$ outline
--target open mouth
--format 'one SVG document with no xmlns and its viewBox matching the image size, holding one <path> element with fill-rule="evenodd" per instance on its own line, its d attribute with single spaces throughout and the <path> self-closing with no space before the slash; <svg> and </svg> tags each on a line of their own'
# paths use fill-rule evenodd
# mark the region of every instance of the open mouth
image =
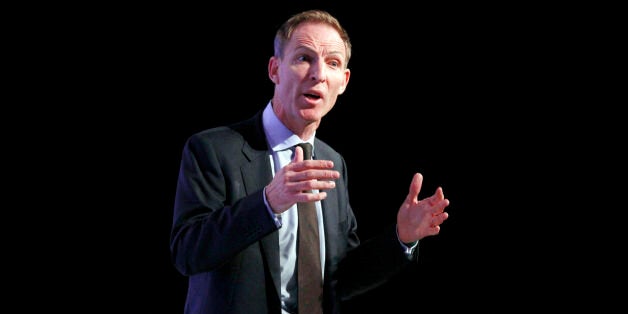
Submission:
<svg viewBox="0 0 628 314">
<path fill-rule="evenodd" d="M 317 99 L 315 100 L 322 98 L 318 95 L 312 94 L 305 93 L 307 94 L 304 94 L 306 98 L 313 99 Z"/>
</svg>

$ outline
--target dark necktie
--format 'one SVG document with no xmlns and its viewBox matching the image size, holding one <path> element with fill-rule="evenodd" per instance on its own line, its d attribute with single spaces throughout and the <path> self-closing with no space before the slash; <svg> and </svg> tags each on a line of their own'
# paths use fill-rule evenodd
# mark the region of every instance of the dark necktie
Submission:
<svg viewBox="0 0 628 314">
<path fill-rule="evenodd" d="M 313 202 L 297 203 L 298 213 L 298 250 L 297 254 L 298 290 L 298 314 L 315 313 L 322 313 L 322 300 L 323 296 L 322 292 L 323 288 L 320 260 L 319 231 L 315 203 Z M 312 145 L 308 143 L 297 144 L 303 148 L 304 156 L 304 160 L 312 159 Z"/>
</svg>

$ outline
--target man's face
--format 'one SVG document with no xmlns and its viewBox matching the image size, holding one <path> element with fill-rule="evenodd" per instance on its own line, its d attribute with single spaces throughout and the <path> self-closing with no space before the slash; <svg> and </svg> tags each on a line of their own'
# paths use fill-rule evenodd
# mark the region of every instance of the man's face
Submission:
<svg viewBox="0 0 628 314">
<path fill-rule="evenodd" d="M 298 26 L 284 50 L 284 55 L 282 59 L 273 58 L 269 67 L 270 75 L 276 85 L 273 105 L 281 118 L 288 116 L 290 121 L 299 120 L 306 124 L 315 122 L 317 126 L 322 117 L 326 115 L 333 107 L 339 94 L 343 94 L 349 79 L 350 71 L 345 68 L 346 52 L 344 43 L 335 29 L 325 24 L 315 23 L 308 23 Z"/>
</svg>

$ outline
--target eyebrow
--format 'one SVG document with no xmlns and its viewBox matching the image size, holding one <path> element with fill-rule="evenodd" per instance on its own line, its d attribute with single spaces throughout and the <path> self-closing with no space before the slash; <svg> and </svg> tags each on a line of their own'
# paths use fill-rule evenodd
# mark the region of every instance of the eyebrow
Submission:
<svg viewBox="0 0 628 314">
<path fill-rule="evenodd" d="M 311 47 L 304 45 L 298 45 L 295 49 L 295 51 L 304 50 L 317 53 L 317 50 L 311 48 Z M 336 55 L 342 57 L 344 56 L 342 50 L 330 50 L 332 51 L 328 51 L 327 55 Z"/>
</svg>

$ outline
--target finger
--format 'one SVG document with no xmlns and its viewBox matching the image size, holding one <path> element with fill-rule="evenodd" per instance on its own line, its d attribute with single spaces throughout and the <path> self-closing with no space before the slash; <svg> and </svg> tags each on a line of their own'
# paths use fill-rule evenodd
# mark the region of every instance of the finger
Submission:
<svg viewBox="0 0 628 314">
<path fill-rule="evenodd" d="M 320 180 L 312 180 L 308 181 L 303 181 L 305 187 L 303 188 L 306 190 L 322 190 L 331 189 L 335 188 L 336 184 L 334 181 Z"/>
<path fill-rule="evenodd" d="M 295 179 L 302 180 L 334 180 L 339 178 L 340 174 L 337 170 L 324 170 L 327 168 L 320 170 L 315 168 L 311 168 L 307 169 L 306 168 L 302 169 L 308 171 L 302 171 L 295 175 Z"/>
<path fill-rule="evenodd" d="M 322 192 L 314 193 L 308 192 L 306 193 L 302 193 L 297 196 L 298 198 L 297 202 L 310 202 L 321 201 L 328 197 L 326 192 Z"/>
<path fill-rule="evenodd" d="M 444 195 L 442 195 L 442 191 L 440 191 L 440 194 L 436 194 L 430 198 L 429 203 L 429 204 L 432 208 L 433 214 L 431 215 L 440 215 L 444 213 L 446 207 L 447 208 L 448 207 L 450 203 L 448 199 L 444 198 Z"/>
<path fill-rule="evenodd" d="M 328 169 L 333 169 L 334 165 L 332 161 L 328 160 L 303 160 L 303 162 L 295 163 L 296 159 L 293 159 L 293 164 L 291 167 L 292 170 L 297 171 L 313 170 L 320 171 L 326 171 L 322 177 L 338 178 L 340 176 L 334 173 L 340 173 L 334 169 L 333 174 Z M 319 172 L 315 173 L 306 174 L 310 177 L 320 176 L 324 172 Z"/>
<path fill-rule="evenodd" d="M 441 212 L 439 213 L 434 213 L 430 216 L 432 216 L 432 224 L 434 224 L 438 225 L 445 221 L 449 216 L 450 215 L 446 212 Z"/>
<path fill-rule="evenodd" d="M 444 200 L 445 200 L 443 191 L 441 187 L 438 187 L 433 195 L 423 200 L 425 201 L 431 206 L 435 206 L 440 202 Z"/>
<path fill-rule="evenodd" d="M 410 186 L 409 191 L 407 198 L 407 201 L 412 202 L 417 202 L 418 200 L 418 196 L 422 186 L 423 177 L 420 173 L 416 173 L 413 178 Z"/>
<path fill-rule="evenodd" d="M 430 231 L 429 234 L 433 236 L 434 235 L 436 235 L 440 233 L 440 226 L 435 226 L 431 228 L 430 227 Z"/>
<path fill-rule="evenodd" d="M 444 193 L 442 187 L 438 187 L 436 190 L 435 194 L 438 200 L 439 199 L 444 199 Z"/>
<path fill-rule="evenodd" d="M 441 212 L 447 207 L 448 207 L 450 203 L 448 199 L 445 198 L 444 193 L 442 187 L 438 187 L 436 193 L 436 199 L 438 200 L 439 206 L 440 208 L 441 206 Z"/>
</svg>

